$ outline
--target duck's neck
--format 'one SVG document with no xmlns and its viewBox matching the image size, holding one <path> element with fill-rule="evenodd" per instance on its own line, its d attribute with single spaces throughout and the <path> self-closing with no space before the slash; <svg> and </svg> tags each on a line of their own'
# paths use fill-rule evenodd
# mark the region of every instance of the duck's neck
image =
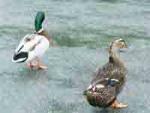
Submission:
<svg viewBox="0 0 150 113">
<path fill-rule="evenodd" d="M 109 61 L 119 65 L 124 66 L 124 64 L 120 57 L 119 51 L 118 48 L 112 48 L 111 50 L 110 48 L 109 55 Z"/>
</svg>

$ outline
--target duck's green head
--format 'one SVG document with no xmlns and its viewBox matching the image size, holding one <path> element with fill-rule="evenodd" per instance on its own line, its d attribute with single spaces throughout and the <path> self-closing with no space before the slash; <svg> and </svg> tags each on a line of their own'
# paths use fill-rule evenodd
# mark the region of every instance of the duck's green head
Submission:
<svg viewBox="0 0 150 113">
<path fill-rule="evenodd" d="M 35 26 L 35 31 L 38 32 L 41 28 L 42 30 L 42 24 L 45 18 L 45 13 L 41 11 L 37 12 L 35 19 L 35 24 L 34 22 Z"/>
</svg>

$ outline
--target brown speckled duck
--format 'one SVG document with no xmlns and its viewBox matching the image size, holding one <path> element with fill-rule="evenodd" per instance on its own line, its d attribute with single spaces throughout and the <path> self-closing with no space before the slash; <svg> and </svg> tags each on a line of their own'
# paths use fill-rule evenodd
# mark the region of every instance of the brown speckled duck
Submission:
<svg viewBox="0 0 150 113">
<path fill-rule="evenodd" d="M 121 52 L 121 49 L 126 48 L 128 47 L 123 39 L 119 39 L 112 42 L 109 49 L 109 60 L 107 64 L 106 64 L 96 72 L 95 78 L 92 81 L 90 85 L 84 92 L 84 94 L 89 104 L 95 107 L 100 107 L 104 108 L 106 107 L 119 108 L 123 108 L 127 107 L 127 105 L 122 103 L 120 103 L 117 101 L 117 97 L 118 95 L 121 91 L 125 83 L 126 79 L 126 74 L 127 72 L 123 62 L 120 58 L 119 52 Z"/>
</svg>

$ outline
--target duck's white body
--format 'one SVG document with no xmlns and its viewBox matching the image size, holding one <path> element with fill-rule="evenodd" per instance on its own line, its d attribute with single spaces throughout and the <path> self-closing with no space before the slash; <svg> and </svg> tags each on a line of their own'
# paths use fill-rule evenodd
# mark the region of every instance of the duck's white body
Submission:
<svg viewBox="0 0 150 113">
<path fill-rule="evenodd" d="M 18 46 L 15 51 L 15 53 L 13 57 L 12 61 L 17 63 L 24 62 L 29 62 L 33 60 L 38 57 L 39 58 L 44 54 L 49 47 L 49 42 L 47 38 L 42 35 L 34 34 L 29 34 L 31 35 L 26 35 L 20 42 Z"/>
</svg>

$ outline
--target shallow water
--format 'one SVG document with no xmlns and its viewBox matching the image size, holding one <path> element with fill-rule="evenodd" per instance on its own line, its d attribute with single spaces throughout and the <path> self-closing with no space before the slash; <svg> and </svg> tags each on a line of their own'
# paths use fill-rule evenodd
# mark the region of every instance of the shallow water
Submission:
<svg viewBox="0 0 150 113">
<path fill-rule="evenodd" d="M 41 0 L 37 1 L 25 0 L 20 1 L 16 0 L 7 0 L 3 1 L 1 0 L 0 3 L 0 52 L 1 50 L 0 59 L 0 109 L 2 113 L 78 113 L 146 113 L 150 112 L 150 107 L 149 96 L 150 92 L 149 87 L 150 83 L 149 72 L 150 68 L 149 64 L 150 60 L 150 56 L 149 52 L 150 46 L 150 35 L 149 31 L 150 29 L 149 24 L 150 2 L 147 0 L 139 1 L 141 0 L 121 0 L 123 1 L 115 0 L 75 0 L 77 1 L 69 0 L 53 0 L 45 1 Z M 126 64 L 128 70 L 127 81 L 125 88 L 119 97 L 120 101 L 128 103 L 129 107 L 122 110 L 113 110 L 109 109 L 103 110 L 98 108 L 94 108 L 89 105 L 82 94 L 83 90 L 88 86 L 92 78 L 92 75 L 97 67 L 101 66 L 107 62 L 108 54 L 107 56 L 106 48 L 115 37 L 120 37 L 126 40 L 130 48 L 125 53 L 121 54 Z M 18 44 L 19 41 L 25 34 L 34 32 L 33 27 L 34 17 L 37 11 L 42 10 L 46 12 L 46 20 L 44 24 L 44 27 L 49 33 L 58 46 L 50 48 L 43 59 L 48 66 L 48 71 L 34 71 L 27 69 L 24 64 L 15 64 L 10 61 L 15 48 Z"/>
</svg>

